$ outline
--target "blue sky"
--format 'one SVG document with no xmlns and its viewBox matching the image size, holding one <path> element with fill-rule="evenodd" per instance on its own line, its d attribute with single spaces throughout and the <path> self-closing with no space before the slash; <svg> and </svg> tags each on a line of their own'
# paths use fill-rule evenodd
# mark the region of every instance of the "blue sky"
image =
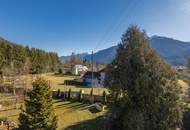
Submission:
<svg viewBox="0 0 190 130">
<path fill-rule="evenodd" d="M 14 42 L 50 51 L 58 52 L 59 55 L 68 55 L 72 52 L 78 53 L 83 52 L 89 52 L 92 50 L 97 51 L 117 44 L 120 40 L 122 34 L 130 24 L 137 24 L 140 28 L 145 29 L 149 36 L 156 35 L 166 36 L 185 41 L 190 41 L 190 0 L 0 0 L 0 36 Z"/>
</svg>

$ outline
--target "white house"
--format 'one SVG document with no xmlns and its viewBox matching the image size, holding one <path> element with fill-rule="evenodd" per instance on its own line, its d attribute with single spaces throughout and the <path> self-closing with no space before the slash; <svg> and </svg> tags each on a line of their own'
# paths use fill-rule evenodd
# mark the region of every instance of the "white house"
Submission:
<svg viewBox="0 0 190 130">
<path fill-rule="evenodd" d="M 79 72 L 84 72 L 88 71 L 88 68 L 86 66 L 80 65 L 75 65 L 75 75 L 79 75 L 81 73 Z"/>
<path fill-rule="evenodd" d="M 92 71 L 87 71 L 83 76 L 83 82 L 87 85 L 85 86 L 94 87 L 104 87 L 105 75 L 105 69 L 103 69 L 97 72 L 93 72 L 93 80 L 92 77 Z"/>
<path fill-rule="evenodd" d="M 174 68 L 178 71 L 182 71 L 186 69 L 186 67 L 184 66 L 175 66 Z"/>
</svg>

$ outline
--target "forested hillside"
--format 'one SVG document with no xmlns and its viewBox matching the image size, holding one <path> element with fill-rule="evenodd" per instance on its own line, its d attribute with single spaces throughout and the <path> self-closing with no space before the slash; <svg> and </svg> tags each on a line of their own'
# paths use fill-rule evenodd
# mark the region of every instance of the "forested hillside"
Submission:
<svg viewBox="0 0 190 130">
<path fill-rule="evenodd" d="M 40 73 L 44 72 L 55 71 L 57 68 L 60 62 L 59 63 L 59 58 L 57 54 L 57 53 L 50 52 L 46 52 L 42 50 L 34 48 L 24 47 L 24 46 L 12 43 L 4 39 L 0 38 L 0 73 L 4 73 L 6 75 L 18 74 L 35 73 Z"/>
<path fill-rule="evenodd" d="M 181 41 L 170 38 L 165 37 L 161 36 L 154 36 L 149 38 L 150 42 L 150 46 L 168 63 L 175 66 L 182 65 L 186 65 L 187 59 L 190 58 L 190 43 L 188 42 Z M 93 56 L 94 62 L 107 64 L 112 62 L 115 57 L 118 46 L 113 46 L 106 49 L 101 50 L 95 53 L 94 54 Z M 91 55 L 89 54 L 83 57 L 84 60 L 90 61 L 91 59 Z M 63 57 L 61 57 L 61 60 L 63 61 L 66 59 Z M 67 59 L 69 58 L 68 56 Z"/>
</svg>

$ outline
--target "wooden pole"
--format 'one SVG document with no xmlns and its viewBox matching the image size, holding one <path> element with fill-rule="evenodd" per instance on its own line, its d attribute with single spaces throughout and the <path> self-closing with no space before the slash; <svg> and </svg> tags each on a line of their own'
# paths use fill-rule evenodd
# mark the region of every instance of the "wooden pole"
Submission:
<svg viewBox="0 0 190 130">
<path fill-rule="evenodd" d="M 92 66 L 91 64 L 92 68 L 92 77 L 91 86 L 92 88 L 94 84 L 93 81 L 94 76 L 93 69 L 93 52 L 92 50 L 91 58 L 91 62 Z"/>
</svg>

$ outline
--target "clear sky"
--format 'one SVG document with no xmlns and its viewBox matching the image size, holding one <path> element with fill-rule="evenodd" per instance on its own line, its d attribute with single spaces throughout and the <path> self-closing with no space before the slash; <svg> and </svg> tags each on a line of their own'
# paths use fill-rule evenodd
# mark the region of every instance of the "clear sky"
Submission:
<svg viewBox="0 0 190 130">
<path fill-rule="evenodd" d="M 78 53 L 83 52 L 89 52 L 93 49 L 95 51 L 115 45 L 119 42 L 122 34 L 130 24 L 137 24 L 140 28 L 145 29 L 149 36 L 158 35 L 169 37 L 185 41 L 190 41 L 190 0 L 0 0 L 0 36 L 14 42 L 50 51 L 58 52 L 59 55 L 68 55 L 72 52 Z"/>
</svg>

